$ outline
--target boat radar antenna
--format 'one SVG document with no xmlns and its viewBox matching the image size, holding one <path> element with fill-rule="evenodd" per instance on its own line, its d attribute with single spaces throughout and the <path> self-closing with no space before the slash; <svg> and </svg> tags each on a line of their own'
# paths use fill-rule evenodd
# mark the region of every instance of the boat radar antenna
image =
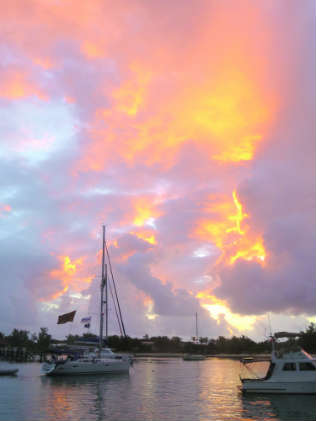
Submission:
<svg viewBox="0 0 316 421">
<path fill-rule="evenodd" d="M 273 336 L 272 332 L 271 321 L 270 317 L 270 313 L 267 314 L 269 326 L 270 334 L 271 338 Z"/>
</svg>

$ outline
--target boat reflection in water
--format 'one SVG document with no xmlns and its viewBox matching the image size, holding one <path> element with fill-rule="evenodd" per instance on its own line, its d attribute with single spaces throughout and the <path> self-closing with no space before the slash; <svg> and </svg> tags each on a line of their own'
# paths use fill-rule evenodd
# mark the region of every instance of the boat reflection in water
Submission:
<svg viewBox="0 0 316 421">
<path fill-rule="evenodd" d="M 292 395 L 256 394 L 252 395 L 241 395 L 243 412 L 244 419 L 276 419 L 279 421 L 296 421 L 300 420 L 309 421 L 315 421 L 316 407 L 316 401 L 314 396 L 310 395 Z"/>
<path fill-rule="evenodd" d="M 116 395 L 119 390 L 126 389 L 129 384 L 129 373 L 123 373 L 119 374 L 108 374 L 104 376 L 87 375 L 83 376 L 57 376 L 53 377 L 47 376 L 41 376 L 41 382 L 44 390 L 49 390 L 49 393 L 45 393 L 45 398 L 41 407 L 42 419 L 56 420 L 75 419 L 89 419 L 94 420 L 99 419 L 101 420 L 106 419 L 106 410 L 108 409 L 115 413 L 112 407 L 118 400 Z"/>
</svg>

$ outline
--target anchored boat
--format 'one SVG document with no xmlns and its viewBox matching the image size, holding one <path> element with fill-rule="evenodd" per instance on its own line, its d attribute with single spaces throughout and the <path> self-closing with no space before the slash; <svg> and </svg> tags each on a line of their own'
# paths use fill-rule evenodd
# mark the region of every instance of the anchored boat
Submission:
<svg viewBox="0 0 316 421">
<path fill-rule="evenodd" d="M 18 369 L 0 369 L 0 375 L 16 375 L 18 373 Z"/>
<path fill-rule="evenodd" d="M 131 357 L 128 355 L 122 355 L 113 353 L 109 348 L 104 348 L 103 345 L 104 303 L 106 306 L 105 310 L 106 316 L 106 339 L 108 335 L 108 290 L 107 267 L 105 263 L 105 249 L 109 258 L 105 240 L 105 228 L 103 225 L 103 242 L 102 265 L 101 291 L 100 298 L 100 324 L 99 347 L 95 352 L 87 353 L 77 359 L 69 355 L 66 360 L 53 359 L 53 361 L 45 362 L 42 367 L 42 371 L 45 375 L 52 376 L 63 375 L 98 374 L 129 372 L 129 368 L 131 364 Z M 112 273 L 111 267 L 110 265 L 111 275 Z M 125 334 L 124 324 L 123 329 Z"/>
<path fill-rule="evenodd" d="M 205 356 L 200 354 L 186 354 L 183 356 L 183 360 L 186 361 L 194 361 L 205 360 Z"/>
<path fill-rule="evenodd" d="M 299 334 L 280 332 L 271 337 L 272 343 L 272 350 L 269 368 L 264 378 L 240 378 L 242 384 L 241 389 L 243 393 L 262 393 L 285 394 L 316 394 L 316 364 L 312 356 L 302 349 L 299 348 L 280 351 L 276 351 L 275 346 L 277 338 L 294 337 L 299 336 Z M 246 366 L 250 364 L 261 360 L 246 358 L 240 361 Z"/>
<path fill-rule="evenodd" d="M 191 354 L 186 354 L 183 356 L 183 360 L 186 361 L 194 361 L 205 360 L 206 358 L 204 355 L 200 354 L 195 354 L 189 353 Z M 195 318 L 195 326 L 196 330 L 195 335 L 197 335 L 193 338 L 194 340 L 196 345 L 198 345 L 200 344 L 198 336 L 198 316 L 196 311 Z"/>
</svg>

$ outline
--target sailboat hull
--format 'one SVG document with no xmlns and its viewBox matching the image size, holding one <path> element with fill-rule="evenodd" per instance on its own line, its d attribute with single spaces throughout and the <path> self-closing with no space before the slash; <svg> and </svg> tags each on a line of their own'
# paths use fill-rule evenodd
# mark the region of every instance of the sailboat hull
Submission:
<svg viewBox="0 0 316 421">
<path fill-rule="evenodd" d="M 130 365 L 129 361 L 117 360 L 105 360 L 97 362 L 99 361 L 94 362 L 90 361 L 67 361 L 61 364 L 51 363 L 45 363 L 43 366 L 42 371 L 45 375 L 50 376 L 80 375 L 91 374 L 123 373 L 128 373 Z"/>
</svg>

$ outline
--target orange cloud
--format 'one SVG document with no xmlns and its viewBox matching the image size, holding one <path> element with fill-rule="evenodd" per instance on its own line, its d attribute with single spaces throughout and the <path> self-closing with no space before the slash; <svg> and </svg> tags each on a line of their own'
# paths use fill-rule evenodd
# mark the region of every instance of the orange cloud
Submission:
<svg viewBox="0 0 316 421">
<path fill-rule="evenodd" d="M 226 321 L 230 327 L 229 329 L 231 334 L 233 334 L 232 328 L 240 332 L 247 330 L 252 330 L 253 326 L 257 319 L 257 316 L 245 316 L 234 313 L 230 311 L 229 307 L 225 301 L 219 299 L 215 296 L 211 294 L 206 291 L 200 291 L 196 296 L 199 300 L 202 307 L 208 311 L 211 317 L 215 319 L 219 324 L 222 316 Z"/>
<path fill-rule="evenodd" d="M 112 92 L 112 96 L 114 104 L 114 109 L 119 112 L 125 113 L 129 116 L 135 116 L 139 111 L 145 100 L 145 97 L 148 90 L 148 86 L 150 82 L 152 76 L 150 71 L 143 65 L 136 62 L 132 62 L 129 67 L 131 73 L 130 78 L 125 81 L 116 89 Z"/>
<path fill-rule="evenodd" d="M 38 57 L 34 59 L 34 63 L 46 70 L 52 69 L 54 65 L 53 60 L 47 57 Z"/>
<path fill-rule="evenodd" d="M 124 159 L 130 166 L 140 162 L 148 166 L 158 164 L 164 168 L 168 168 L 174 164 L 180 149 L 189 141 L 205 152 L 210 159 L 224 163 L 237 163 L 252 160 L 258 147 L 264 140 L 275 120 L 279 100 L 275 95 L 269 75 L 269 64 L 270 42 L 269 31 L 264 37 L 258 36 L 257 28 L 252 22 L 260 22 L 263 26 L 267 25 L 255 6 L 247 2 L 247 7 L 236 7 L 228 14 L 226 8 L 219 5 L 209 11 L 212 24 L 201 27 L 194 44 L 194 50 L 187 49 L 185 57 L 182 52 L 173 50 L 171 45 L 167 44 L 150 55 L 141 57 L 127 56 L 127 66 L 128 70 L 124 69 L 122 80 L 118 87 L 100 86 L 100 90 L 111 100 L 108 109 L 98 109 L 91 124 L 90 136 L 93 140 L 78 166 L 78 170 L 91 170 L 98 171 L 103 170 L 105 155 L 112 159 Z M 251 38 L 251 32 L 256 34 L 258 45 Z M 249 28 L 250 33 L 245 34 L 244 27 Z M 199 63 L 198 68 L 193 63 Z"/>
<path fill-rule="evenodd" d="M 140 229 L 142 230 L 133 231 L 129 232 L 132 234 L 136 236 L 136 237 L 145 241 L 152 245 L 158 244 L 155 236 L 155 232 L 152 230 L 144 229 L 146 230 Z"/>
<path fill-rule="evenodd" d="M 85 258 L 83 257 L 73 260 L 68 256 L 57 256 L 60 263 L 60 266 L 56 269 L 51 270 L 48 274 L 48 277 L 52 280 L 60 280 L 62 284 L 62 290 L 58 291 L 47 298 L 45 298 L 45 301 L 55 299 L 61 296 L 70 289 L 77 291 L 81 291 L 82 289 L 87 287 L 87 284 L 90 284 L 94 276 L 87 276 L 84 272 L 84 262 Z"/>
<path fill-rule="evenodd" d="M 120 253 L 120 255 L 118 255 L 115 259 L 116 263 L 117 261 L 118 263 L 127 261 L 129 258 L 135 254 L 135 250 L 131 250 L 129 251 L 124 253 Z"/>
<path fill-rule="evenodd" d="M 81 46 L 81 50 L 85 57 L 89 59 L 95 59 L 99 58 L 104 57 L 105 54 L 102 46 L 95 42 L 84 41 Z"/>
<path fill-rule="evenodd" d="M 158 315 L 154 313 L 153 314 L 154 303 L 152 299 L 149 296 L 145 295 L 143 301 L 144 305 L 147 309 L 145 315 L 148 320 L 155 320 Z"/>
<path fill-rule="evenodd" d="M 119 155 L 132 164 L 140 160 L 148 166 L 158 163 L 165 167 L 172 166 L 178 151 L 189 139 L 206 151 L 211 159 L 224 162 L 237 162 L 251 160 L 259 143 L 266 134 L 268 124 L 272 124 L 274 109 L 272 101 L 260 92 L 265 87 L 260 87 L 250 74 L 245 74 L 241 69 L 224 73 L 218 80 L 213 79 L 203 85 L 197 84 L 192 91 L 180 91 L 172 99 L 167 94 L 164 102 L 160 97 L 156 104 L 150 103 L 150 91 L 153 87 L 150 82 L 153 77 L 145 67 L 141 83 L 138 75 L 125 82 L 113 93 L 114 99 L 113 108 L 97 111 L 94 127 L 90 132 L 93 142 L 80 166 L 97 171 L 102 169 L 105 164 L 100 162 L 100 156 L 104 157 L 104 151 L 113 151 L 114 156 Z M 138 114 L 146 98 L 147 110 L 154 109 L 153 113 Z M 119 132 L 120 138 L 116 137 Z"/>
<path fill-rule="evenodd" d="M 137 197 L 132 201 L 133 213 L 133 224 L 140 227 L 148 223 L 152 219 L 159 217 L 162 213 L 157 208 L 157 207 L 153 201 L 146 197 Z"/>
<path fill-rule="evenodd" d="M 9 99 L 16 100 L 35 95 L 42 100 L 47 100 L 47 95 L 27 79 L 26 75 L 22 72 L 13 70 L 6 73 L 2 78 L 0 84 L 0 96 L 4 98 Z"/>
<path fill-rule="evenodd" d="M 211 203 L 206 204 L 204 211 L 205 217 L 198 221 L 193 236 L 203 240 L 212 242 L 223 252 L 219 259 L 229 264 L 233 264 L 239 258 L 246 260 L 256 260 L 262 263 L 265 261 L 266 253 L 260 233 L 254 232 L 247 222 L 248 215 L 244 213 L 243 208 L 237 197 L 236 190 L 233 193 L 233 201 L 223 201 L 218 197 L 210 196 Z"/>
<path fill-rule="evenodd" d="M 54 300 L 60 297 L 68 291 L 69 287 L 67 284 L 62 290 L 57 292 L 53 294 L 49 297 L 49 300 Z M 43 298 L 42 301 L 44 301 Z"/>
</svg>

